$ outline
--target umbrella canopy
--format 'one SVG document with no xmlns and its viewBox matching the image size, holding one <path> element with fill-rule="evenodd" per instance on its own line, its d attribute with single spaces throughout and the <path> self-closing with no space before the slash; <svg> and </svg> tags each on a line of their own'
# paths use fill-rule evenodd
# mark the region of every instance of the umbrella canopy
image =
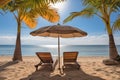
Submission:
<svg viewBox="0 0 120 80">
<path fill-rule="evenodd" d="M 62 25 L 54 25 L 52 26 L 48 26 L 39 28 L 39 29 L 32 32 L 30 34 L 34 36 L 38 36 L 51 37 L 58 37 L 58 36 L 63 38 L 67 38 L 78 37 L 86 36 L 87 34 L 87 33 L 75 27 Z"/>
<path fill-rule="evenodd" d="M 53 26 L 48 26 L 39 28 L 39 29 L 34 31 L 30 33 L 31 35 L 36 36 L 50 37 L 54 37 L 58 38 L 58 54 L 59 68 L 60 70 L 60 37 L 65 38 L 80 37 L 86 36 L 87 34 L 87 33 L 83 31 L 78 28 L 70 26 L 62 25 L 51 25 Z"/>
</svg>

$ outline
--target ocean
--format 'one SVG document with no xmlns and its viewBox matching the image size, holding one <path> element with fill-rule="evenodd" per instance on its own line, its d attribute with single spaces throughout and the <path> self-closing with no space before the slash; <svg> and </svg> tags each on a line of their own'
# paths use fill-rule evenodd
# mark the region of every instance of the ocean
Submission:
<svg viewBox="0 0 120 80">
<path fill-rule="evenodd" d="M 107 45 L 61 45 L 60 49 L 61 53 L 61 57 L 63 53 L 63 52 L 72 51 L 77 51 L 79 52 L 79 56 L 108 56 L 109 54 L 109 46 Z M 35 56 L 35 53 L 38 52 L 52 52 L 50 53 L 54 56 L 57 56 L 57 52 L 58 54 L 57 49 L 58 51 L 57 45 L 43 45 L 39 46 L 35 45 L 23 45 L 21 46 L 22 50 L 22 55 L 25 56 Z M 15 45 L 0 45 L 0 56 L 7 56 L 5 55 L 13 56 L 14 51 L 15 47 Z M 119 54 L 120 54 L 120 45 L 117 45 L 117 49 Z"/>
</svg>

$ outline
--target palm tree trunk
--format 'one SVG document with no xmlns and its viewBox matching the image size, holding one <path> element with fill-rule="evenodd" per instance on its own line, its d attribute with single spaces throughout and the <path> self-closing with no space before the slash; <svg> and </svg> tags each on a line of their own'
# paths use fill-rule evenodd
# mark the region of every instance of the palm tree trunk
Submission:
<svg viewBox="0 0 120 80">
<path fill-rule="evenodd" d="M 106 28 L 108 33 L 109 39 L 109 55 L 110 59 L 116 59 L 119 55 L 115 44 L 113 35 L 112 30 L 110 26 L 110 22 L 109 17 L 105 20 Z"/>
<path fill-rule="evenodd" d="M 119 57 L 118 53 L 114 40 L 113 34 L 109 34 L 109 53 L 110 59 L 116 59 L 117 57 L 118 55 Z"/>
<path fill-rule="evenodd" d="M 21 48 L 21 29 L 20 31 L 21 27 L 20 23 L 18 23 L 18 28 L 17 33 L 16 44 L 14 54 L 13 61 L 20 60 L 18 61 L 22 61 L 22 57 Z"/>
</svg>

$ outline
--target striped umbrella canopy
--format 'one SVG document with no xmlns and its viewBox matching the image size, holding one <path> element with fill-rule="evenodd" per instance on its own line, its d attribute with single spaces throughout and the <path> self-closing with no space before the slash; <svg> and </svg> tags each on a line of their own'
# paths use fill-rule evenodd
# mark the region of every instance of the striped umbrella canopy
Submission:
<svg viewBox="0 0 120 80">
<path fill-rule="evenodd" d="M 49 37 L 53 37 L 58 38 L 58 54 L 59 68 L 60 70 L 60 37 L 63 38 L 69 38 L 78 37 L 82 37 L 87 35 L 87 33 L 83 31 L 78 28 L 66 25 L 58 25 L 60 24 L 56 25 L 42 27 L 30 33 L 32 36 L 38 36 Z"/>
</svg>

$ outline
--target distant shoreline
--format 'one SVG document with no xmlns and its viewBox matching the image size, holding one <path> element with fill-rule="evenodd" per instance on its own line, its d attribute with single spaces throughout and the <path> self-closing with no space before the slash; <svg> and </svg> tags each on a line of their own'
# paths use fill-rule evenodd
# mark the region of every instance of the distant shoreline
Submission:
<svg viewBox="0 0 120 80">
<path fill-rule="evenodd" d="M 84 56 L 82 57 L 87 56 L 109 56 L 109 46 L 107 45 L 61 45 L 60 50 L 61 55 L 62 57 L 63 52 L 72 51 L 78 51 L 79 53 L 78 57 L 79 56 Z M 37 55 L 34 53 L 39 52 L 50 52 L 53 56 L 57 56 L 58 54 L 58 46 L 56 45 L 22 45 L 21 48 L 22 52 L 22 56 L 33 56 Z M 14 53 L 15 45 L 0 45 L 0 56 L 13 56 Z M 120 45 L 117 45 L 117 48 L 119 54 L 120 52 Z"/>
</svg>

